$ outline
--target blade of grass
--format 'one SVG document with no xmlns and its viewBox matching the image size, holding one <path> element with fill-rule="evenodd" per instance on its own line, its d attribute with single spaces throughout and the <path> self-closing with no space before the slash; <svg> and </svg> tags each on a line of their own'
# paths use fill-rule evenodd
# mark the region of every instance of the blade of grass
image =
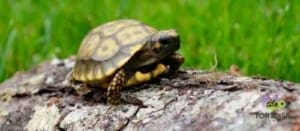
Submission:
<svg viewBox="0 0 300 131">
<path fill-rule="evenodd" d="M 1 56 L 2 58 L 0 62 L 1 62 L 0 65 L 0 74 L 1 74 L 0 76 L 2 77 L 6 77 L 5 67 L 4 66 L 8 63 L 5 63 L 9 54 L 13 49 L 12 50 L 13 44 L 17 35 L 17 31 L 14 27 L 10 32 L 8 36 L 7 40 L 5 44 L 5 47 L 3 51 L 0 52 L 2 52 Z"/>
</svg>

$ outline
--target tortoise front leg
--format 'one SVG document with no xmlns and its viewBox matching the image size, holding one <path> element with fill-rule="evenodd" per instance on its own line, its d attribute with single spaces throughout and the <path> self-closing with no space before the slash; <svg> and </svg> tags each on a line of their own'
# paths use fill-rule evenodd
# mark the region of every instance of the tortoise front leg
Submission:
<svg viewBox="0 0 300 131">
<path fill-rule="evenodd" d="M 173 54 L 172 55 L 168 57 L 161 61 L 163 62 L 163 63 L 170 66 L 170 71 L 173 72 L 177 70 L 184 61 L 184 58 L 181 54 L 175 53 Z"/>
<path fill-rule="evenodd" d="M 115 105 L 118 105 L 120 102 L 120 97 L 121 93 L 120 92 L 121 88 L 125 86 L 127 81 L 127 78 L 125 73 L 123 69 L 122 69 L 118 71 L 113 78 L 108 87 L 107 95 L 107 99 L 108 103 Z"/>
</svg>

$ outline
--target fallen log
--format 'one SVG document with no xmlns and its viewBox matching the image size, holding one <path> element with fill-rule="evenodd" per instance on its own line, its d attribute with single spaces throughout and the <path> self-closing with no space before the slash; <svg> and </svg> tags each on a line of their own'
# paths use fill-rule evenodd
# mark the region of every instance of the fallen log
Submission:
<svg viewBox="0 0 300 131">
<path fill-rule="evenodd" d="M 280 80 L 276 80 L 260 77 L 237 76 L 229 73 L 215 72 L 207 72 L 195 70 L 181 70 L 168 75 L 163 76 L 156 80 L 141 85 L 126 89 L 122 93 L 122 101 L 120 106 L 113 106 L 106 103 L 105 92 L 97 88 L 91 93 L 85 96 L 81 96 L 75 93 L 70 83 L 68 82 L 67 77 L 74 65 L 74 58 L 62 60 L 55 59 L 48 61 L 29 71 L 16 73 L 13 77 L 7 80 L 0 85 L 0 131 L 17 130 L 124 130 L 234 130 L 300 130 L 300 109 L 299 92 L 300 85 L 291 82 Z M 271 109 L 272 104 L 269 100 L 277 105 L 276 100 L 281 100 L 282 105 Z"/>
</svg>

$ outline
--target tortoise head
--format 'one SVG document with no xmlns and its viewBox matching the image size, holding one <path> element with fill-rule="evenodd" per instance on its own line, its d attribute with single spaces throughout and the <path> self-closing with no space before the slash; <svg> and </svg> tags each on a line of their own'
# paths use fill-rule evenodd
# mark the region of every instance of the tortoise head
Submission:
<svg viewBox="0 0 300 131">
<path fill-rule="evenodd" d="M 138 52 L 135 55 L 129 62 L 127 65 L 127 67 L 133 68 L 137 68 L 145 66 L 150 65 L 153 63 L 157 62 L 171 55 L 177 50 L 179 49 L 180 45 L 180 41 L 178 33 L 174 30 L 164 30 L 166 31 L 161 31 L 154 34 L 148 38 L 146 42 L 144 47 Z"/>
<path fill-rule="evenodd" d="M 150 47 L 158 59 L 161 59 L 172 54 L 177 50 L 179 49 L 180 45 L 180 39 L 178 34 L 175 30 L 171 29 L 172 30 L 167 30 L 158 32 L 152 36 L 152 37 L 148 42 Z"/>
</svg>

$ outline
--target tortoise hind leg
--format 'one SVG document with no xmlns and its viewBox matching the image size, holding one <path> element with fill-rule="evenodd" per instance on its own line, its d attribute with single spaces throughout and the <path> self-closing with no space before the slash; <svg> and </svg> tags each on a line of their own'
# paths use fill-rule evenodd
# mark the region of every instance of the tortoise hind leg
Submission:
<svg viewBox="0 0 300 131">
<path fill-rule="evenodd" d="M 114 105 L 118 105 L 120 102 L 120 97 L 121 93 L 120 92 L 121 88 L 125 86 L 127 81 L 127 78 L 125 73 L 122 69 L 118 71 L 113 78 L 108 87 L 107 98 L 107 102 L 112 104 Z"/>
</svg>

